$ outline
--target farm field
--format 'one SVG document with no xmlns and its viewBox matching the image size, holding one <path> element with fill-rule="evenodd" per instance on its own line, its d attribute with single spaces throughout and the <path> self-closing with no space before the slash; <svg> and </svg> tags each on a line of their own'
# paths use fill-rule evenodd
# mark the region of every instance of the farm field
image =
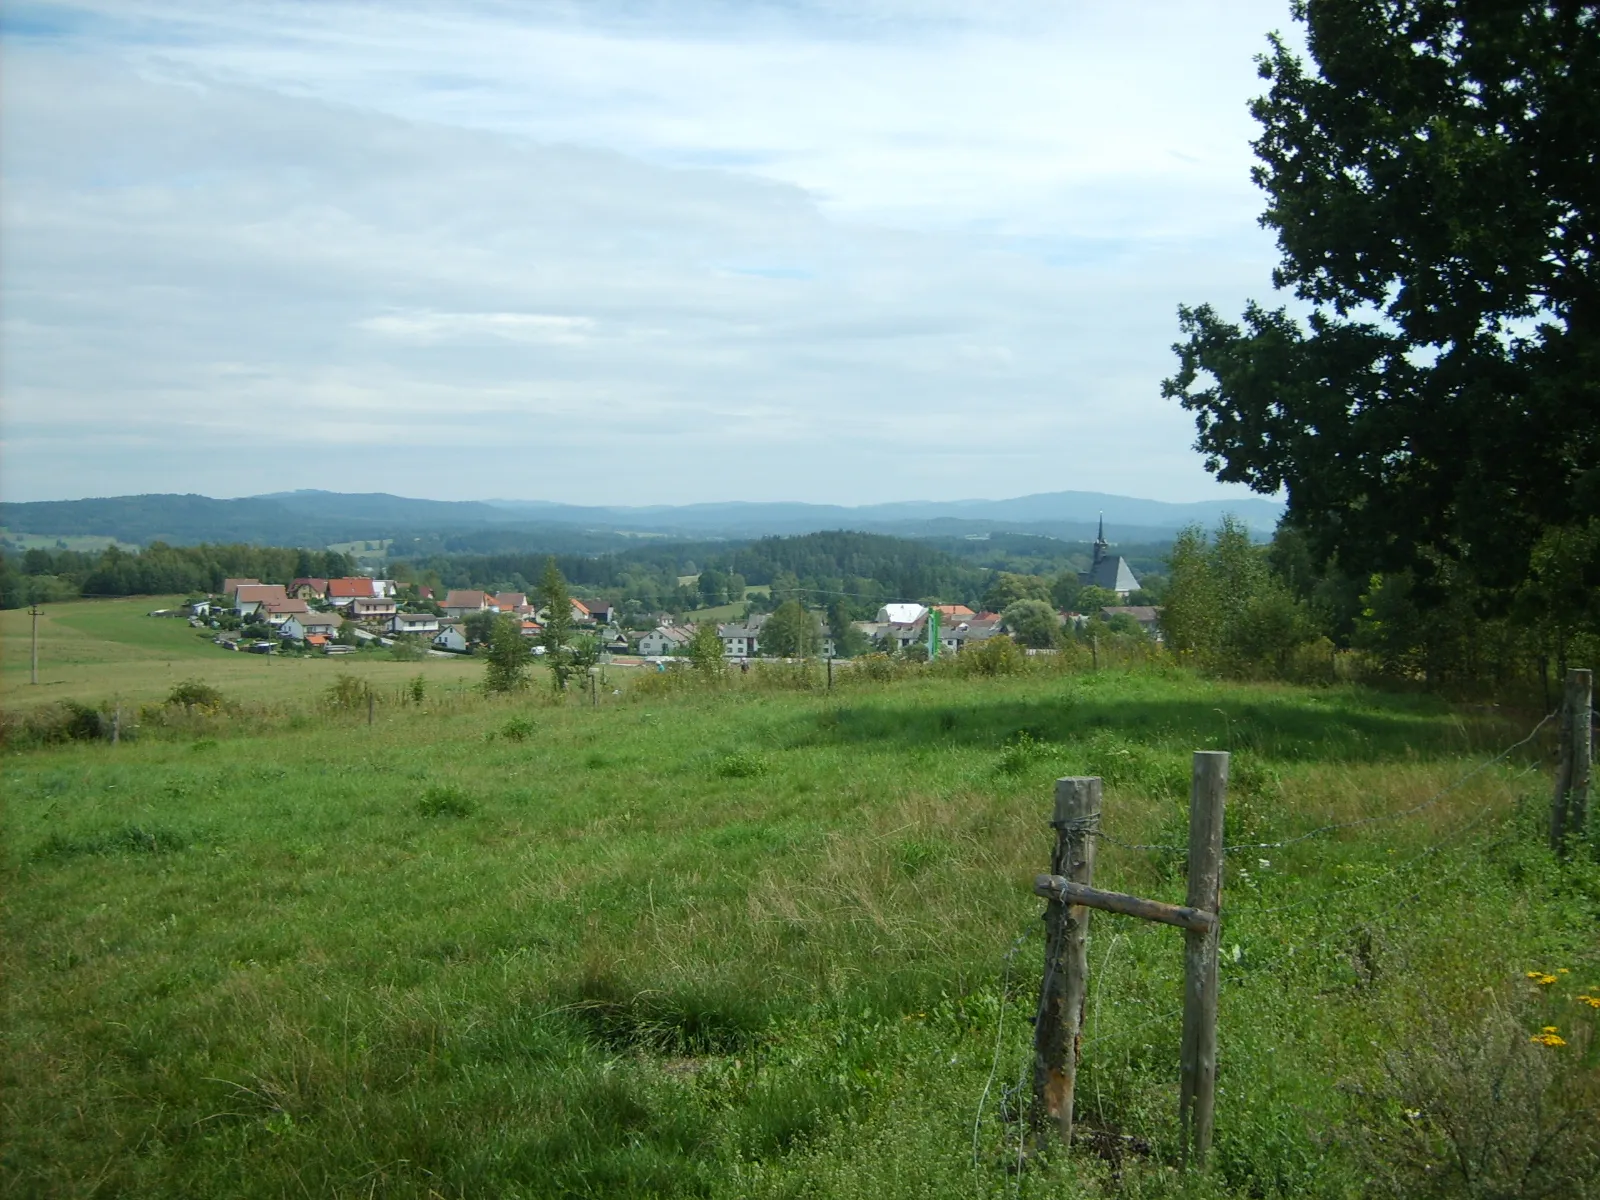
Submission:
<svg viewBox="0 0 1600 1200">
<path fill-rule="evenodd" d="M 65 699 L 83 702 L 116 701 L 133 706 L 159 701 L 181 680 L 198 676 L 237 699 L 268 703 L 303 701 L 320 693 L 339 674 L 351 674 L 385 691 L 420 673 L 436 688 L 466 687 L 480 681 L 482 662 L 429 657 L 413 664 L 364 655 L 294 658 L 223 651 L 184 620 L 147 617 L 151 610 L 179 605 L 183 596 L 79 601 L 46 606 L 39 620 L 39 685 L 29 685 L 30 618 L 26 610 L 0 610 L 0 698 L 8 709 L 20 709 Z"/>
<path fill-rule="evenodd" d="M 1585 856 L 1559 865 L 1542 845 L 1548 726 L 1518 748 L 1540 714 L 1459 711 L 1425 698 L 1209 682 L 1176 672 L 852 679 L 831 694 L 734 680 L 722 691 L 636 678 L 597 708 L 536 693 L 501 702 L 450 689 L 468 663 L 413 705 L 385 704 L 376 723 L 320 704 L 315 684 L 273 693 L 283 709 L 258 723 L 219 717 L 125 741 L 5 752 L 6 1033 L 3 1185 L 8 1196 L 291 1196 L 499 1197 L 1360 1196 L 1387 1170 L 1401 1189 L 1451 1160 L 1450 1126 L 1492 1145 L 1514 1172 L 1542 1145 L 1553 1195 L 1582 1195 L 1563 1173 L 1592 1162 L 1593 1126 L 1558 1118 L 1594 1096 L 1599 959 L 1600 878 Z M 1091 992 L 1078 1094 L 1084 1144 L 1014 1170 L 1042 950 L 1031 880 L 1049 861 L 1052 779 L 1094 773 L 1107 781 L 1098 885 L 1180 901 L 1189 755 L 1195 748 L 1233 751 L 1224 908 L 1217 1141 L 1207 1174 L 1183 1176 L 1175 1159 L 1181 934 L 1098 913 L 1090 932 Z M 96 671 L 151 699 L 167 687 L 167 659 L 100 650 L 69 686 L 88 699 Z M 171 670 L 239 695 L 288 663 L 211 662 L 172 647 Z M 59 646 L 116 644 L 117 614 L 73 623 L 63 606 Z M 1491 1070 L 1505 1083 L 1491 1100 L 1473 1084 Z M 17 690 L 8 612 L 6 699 Z M 1529 1041 L 1550 1026 L 1561 1045 Z"/>
</svg>

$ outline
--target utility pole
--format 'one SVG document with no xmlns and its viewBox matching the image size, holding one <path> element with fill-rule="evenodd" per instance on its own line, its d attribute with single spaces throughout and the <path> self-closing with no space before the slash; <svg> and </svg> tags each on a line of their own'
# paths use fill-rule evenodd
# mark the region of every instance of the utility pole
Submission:
<svg viewBox="0 0 1600 1200">
<path fill-rule="evenodd" d="M 38 661 L 37 624 L 41 611 L 37 603 L 33 603 L 30 607 L 31 625 L 31 661 L 30 684 L 38 685 Z"/>
</svg>

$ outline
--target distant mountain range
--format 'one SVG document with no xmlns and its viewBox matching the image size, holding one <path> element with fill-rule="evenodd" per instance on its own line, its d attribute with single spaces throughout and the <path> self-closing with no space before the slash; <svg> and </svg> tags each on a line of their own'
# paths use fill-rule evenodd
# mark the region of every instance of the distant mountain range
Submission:
<svg viewBox="0 0 1600 1200">
<path fill-rule="evenodd" d="M 381 494 L 350 494 L 308 490 L 224 500 L 195 495 L 162 494 L 63 501 L 0 504 L 0 526 L 11 532 L 47 536 L 98 535 L 138 544 L 241 541 L 285 545 L 319 545 L 361 539 L 402 538 L 489 529 L 526 532 L 530 550 L 625 545 L 636 536 L 743 539 L 847 528 L 909 537 L 976 536 L 1001 532 L 1031 533 L 1071 540 L 1091 539 L 1102 514 L 1110 541 L 1163 541 L 1189 523 L 1212 527 L 1225 513 L 1233 513 L 1260 537 L 1269 535 L 1284 511 L 1280 502 L 1258 498 L 1176 504 L 1093 492 L 1046 493 L 1006 500 L 914 501 L 852 507 L 822 504 L 729 502 L 671 506 L 581 506 L 536 500 L 438 501 Z"/>
</svg>

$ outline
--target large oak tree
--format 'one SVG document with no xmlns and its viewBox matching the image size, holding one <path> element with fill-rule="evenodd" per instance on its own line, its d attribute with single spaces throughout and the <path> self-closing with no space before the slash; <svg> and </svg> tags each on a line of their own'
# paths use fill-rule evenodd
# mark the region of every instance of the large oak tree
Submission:
<svg viewBox="0 0 1600 1200">
<path fill-rule="evenodd" d="M 1527 575 L 1530 551 L 1542 531 L 1600 518 L 1600 160 L 1600 5 L 1506 0 L 1309 0 L 1293 10 L 1307 31 L 1308 64 L 1276 37 L 1260 68 L 1271 87 L 1251 110 L 1261 125 L 1254 176 L 1269 198 L 1261 223 L 1277 232 L 1282 257 L 1272 283 L 1296 297 L 1295 310 L 1250 305 L 1237 325 L 1207 306 L 1181 309 L 1180 367 L 1163 391 L 1194 412 L 1208 467 L 1221 479 L 1288 496 L 1290 521 L 1349 571 L 1411 570 L 1424 584 L 1440 563 L 1455 562 L 1490 589 L 1510 589 Z"/>
</svg>

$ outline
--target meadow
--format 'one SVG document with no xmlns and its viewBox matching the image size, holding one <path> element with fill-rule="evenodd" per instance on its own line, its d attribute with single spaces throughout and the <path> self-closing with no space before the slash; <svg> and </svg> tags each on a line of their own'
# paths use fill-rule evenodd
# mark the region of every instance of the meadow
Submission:
<svg viewBox="0 0 1600 1200">
<path fill-rule="evenodd" d="M 232 699 L 265 704 L 310 704 L 340 674 L 354 675 L 379 690 L 391 690 L 421 672 L 435 689 L 463 689 L 480 682 L 482 662 L 430 656 L 416 663 L 398 663 L 380 655 L 364 654 L 331 658 L 262 656 L 222 650 L 210 641 L 211 631 L 195 631 L 182 619 L 148 617 L 149 611 L 181 605 L 181 595 L 82 601 L 45 606 L 38 623 L 39 684 L 29 684 L 31 620 L 26 609 L 0 610 L 0 694 L 7 709 L 18 710 L 58 701 L 125 703 L 132 707 L 161 701 L 178 681 L 197 676 L 224 690 Z"/>
<path fill-rule="evenodd" d="M 1552 744 L 1536 713 L 1454 708 L 1423 696 L 1213 682 L 1171 669 L 1080 671 L 1038 666 L 1012 677 L 842 675 L 831 694 L 811 675 L 733 677 L 719 688 L 621 676 L 597 705 L 540 690 L 501 701 L 464 691 L 469 663 L 442 662 L 417 702 L 384 701 L 374 724 L 323 699 L 341 664 L 315 663 L 267 704 L 148 724 L 124 740 L 5 751 L 4 1191 L 13 1196 L 715 1197 L 1581 1195 L 1594 1187 L 1596 1094 L 1600 877 L 1586 851 L 1559 862 L 1542 843 Z M 1181 900 L 1189 757 L 1194 749 L 1231 750 L 1216 1145 L 1207 1172 L 1183 1172 L 1175 1152 L 1182 935 L 1168 928 L 1097 914 L 1090 933 L 1091 991 L 1079 1091 L 1082 1144 L 1018 1154 L 1042 948 L 1032 878 L 1049 861 L 1052 779 L 1094 773 L 1107 781 L 1098 884 Z M 289 665 L 218 653 L 122 658 L 113 617 L 65 615 L 58 638 L 92 663 L 62 688 L 159 698 L 172 676 L 202 678 L 237 700 Z M 19 689 L 7 614 L 6 701 Z"/>
</svg>

